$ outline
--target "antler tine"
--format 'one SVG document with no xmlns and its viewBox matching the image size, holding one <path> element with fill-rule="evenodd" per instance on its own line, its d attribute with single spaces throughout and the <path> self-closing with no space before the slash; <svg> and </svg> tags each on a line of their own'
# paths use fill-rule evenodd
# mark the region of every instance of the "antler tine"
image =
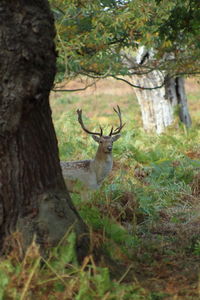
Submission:
<svg viewBox="0 0 200 300">
<path fill-rule="evenodd" d="M 100 133 L 98 132 L 92 132 L 87 129 L 84 124 L 82 118 L 82 109 L 77 109 L 78 118 L 78 122 L 79 122 L 83 130 L 89 134 L 97 135 L 102 136 L 103 132 L 102 128 L 101 127 L 100 125 Z"/>
<path fill-rule="evenodd" d="M 119 127 L 117 127 L 114 131 L 113 133 L 113 126 L 110 133 L 110 137 L 111 135 L 115 135 L 119 133 L 120 133 L 121 129 L 124 127 L 125 123 L 123 124 L 122 125 L 121 111 L 119 106 L 117 104 L 117 108 L 118 109 L 114 108 L 113 109 L 117 114 L 119 118 L 119 123 L 120 121 Z"/>
<path fill-rule="evenodd" d="M 104 135 L 103 134 L 103 130 L 100 124 L 99 128 L 100 126 L 100 136 Z"/>
<path fill-rule="evenodd" d="M 113 132 L 113 127 L 112 125 L 111 130 L 109 136 L 112 136 Z"/>
<path fill-rule="evenodd" d="M 127 123 L 123 123 L 125 124 L 121 124 L 123 125 L 118 127 L 114 130 L 114 133 L 118 130 L 120 129 L 121 132 L 121 130 L 125 125 Z"/>
</svg>

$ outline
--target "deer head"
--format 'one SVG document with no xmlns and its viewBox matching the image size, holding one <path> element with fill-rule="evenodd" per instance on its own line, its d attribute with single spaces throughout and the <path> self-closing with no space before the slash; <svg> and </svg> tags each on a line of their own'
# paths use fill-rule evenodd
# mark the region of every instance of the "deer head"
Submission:
<svg viewBox="0 0 200 300">
<path fill-rule="evenodd" d="M 101 126 L 100 127 L 100 132 L 92 132 L 86 128 L 83 122 L 82 117 L 82 110 L 77 109 L 78 119 L 78 120 L 83 130 L 87 133 L 92 135 L 92 137 L 99 145 L 98 151 L 107 154 L 112 152 L 112 148 L 113 142 L 117 141 L 120 137 L 121 136 L 120 133 L 121 129 L 124 127 L 125 123 L 123 124 L 122 125 L 121 111 L 118 105 L 117 104 L 117 109 L 113 108 L 113 109 L 117 114 L 119 118 L 119 127 L 118 127 L 114 130 L 113 125 L 112 127 L 109 135 L 103 135 L 103 130 Z"/>
</svg>

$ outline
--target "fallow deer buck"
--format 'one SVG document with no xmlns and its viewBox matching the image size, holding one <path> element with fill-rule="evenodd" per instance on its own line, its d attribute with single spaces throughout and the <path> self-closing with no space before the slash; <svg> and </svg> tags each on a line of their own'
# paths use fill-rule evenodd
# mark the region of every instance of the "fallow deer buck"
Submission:
<svg viewBox="0 0 200 300">
<path fill-rule="evenodd" d="M 99 145 L 94 159 L 89 160 L 71 161 L 69 162 L 61 161 L 61 166 L 64 179 L 68 188 L 69 192 L 77 192 L 73 189 L 74 183 L 78 180 L 83 184 L 85 189 L 98 189 L 101 185 L 103 181 L 112 169 L 113 162 L 112 153 L 113 143 L 119 139 L 121 130 L 125 124 L 122 124 L 121 112 L 119 106 L 117 106 L 117 109 L 113 108 L 117 114 L 119 118 L 119 126 L 114 130 L 112 125 L 112 127 L 109 135 L 103 135 L 103 130 L 100 125 L 100 132 L 92 132 L 86 128 L 83 122 L 82 117 L 82 110 L 77 109 L 78 120 L 83 130 L 87 133 L 92 135 L 92 137 Z"/>
</svg>

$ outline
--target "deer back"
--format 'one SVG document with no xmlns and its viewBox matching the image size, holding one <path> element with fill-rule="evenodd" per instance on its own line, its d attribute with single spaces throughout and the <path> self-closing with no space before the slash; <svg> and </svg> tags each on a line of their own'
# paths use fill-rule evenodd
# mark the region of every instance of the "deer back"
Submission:
<svg viewBox="0 0 200 300">
<path fill-rule="evenodd" d="M 77 181 L 78 181 L 84 184 L 84 187 L 91 189 L 95 189 L 99 188 L 96 177 L 96 173 L 93 165 L 92 160 L 83 160 L 81 161 L 74 161 L 68 162 L 62 161 L 60 162 L 64 179 L 66 183 L 67 187 L 71 187 L 77 183 Z"/>
</svg>

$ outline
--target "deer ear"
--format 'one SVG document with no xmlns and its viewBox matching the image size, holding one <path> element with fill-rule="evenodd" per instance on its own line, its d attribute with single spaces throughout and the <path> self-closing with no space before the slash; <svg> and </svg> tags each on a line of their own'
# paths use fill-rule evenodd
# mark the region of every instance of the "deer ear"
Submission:
<svg viewBox="0 0 200 300">
<path fill-rule="evenodd" d="M 112 136 L 112 141 L 114 142 L 118 140 L 121 136 L 122 135 L 118 134 L 114 136 Z"/>
<path fill-rule="evenodd" d="M 99 143 L 100 139 L 98 136 L 94 135 L 92 135 L 92 137 L 94 140 L 95 141 Z"/>
</svg>

